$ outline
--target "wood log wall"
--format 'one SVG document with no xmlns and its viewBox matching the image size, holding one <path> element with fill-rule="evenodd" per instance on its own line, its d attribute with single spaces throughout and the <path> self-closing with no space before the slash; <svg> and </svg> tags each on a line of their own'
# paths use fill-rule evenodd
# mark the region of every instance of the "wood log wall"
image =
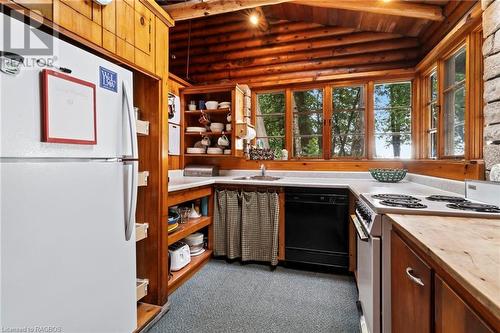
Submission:
<svg viewBox="0 0 500 333">
<path fill-rule="evenodd" d="M 343 74 L 413 68 L 430 48 L 434 46 L 472 6 L 476 1 L 441 1 L 435 3 L 442 6 L 445 21 L 431 21 L 404 18 L 388 15 L 365 15 L 361 12 L 350 12 L 351 23 L 339 16 L 347 11 L 334 11 L 322 8 L 323 15 L 316 10 L 310 12 L 311 7 L 288 4 L 264 7 L 264 12 L 267 18 L 266 30 L 250 25 L 248 18 L 249 11 L 242 11 L 187 21 L 177 22 L 170 34 L 171 72 L 196 84 L 231 82 L 247 83 L 254 87 L 288 83 L 309 82 Z M 326 23 L 322 16 L 337 17 L 338 26 L 331 22 Z"/>
</svg>

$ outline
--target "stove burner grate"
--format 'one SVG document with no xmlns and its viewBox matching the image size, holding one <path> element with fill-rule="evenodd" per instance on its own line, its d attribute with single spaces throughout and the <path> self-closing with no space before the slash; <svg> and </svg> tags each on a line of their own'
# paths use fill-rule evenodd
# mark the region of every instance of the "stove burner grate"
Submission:
<svg viewBox="0 0 500 333">
<path fill-rule="evenodd" d="M 500 213 L 500 208 L 497 206 L 484 204 L 468 202 L 459 202 L 455 203 L 451 203 L 446 205 L 448 207 L 454 209 L 458 209 L 468 211 L 482 212 L 489 213 Z"/>
<path fill-rule="evenodd" d="M 461 197 L 456 196 L 436 195 L 432 195 L 425 198 L 428 200 L 433 201 L 445 202 L 452 203 L 467 202 L 469 201 Z"/>
<path fill-rule="evenodd" d="M 417 201 L 421 201 L 419 200 L 402 200 L 386 199 L 388 200 L 384 200 L 380 201 L 380 204 L 387 206 L 396 207 L 419 209 L 427 208 L 427 206 Z"/>
<path fill-rule="evenodd" d="M 397 194 L 375 194 L 377 195 L 372 195 L 372 199 L 373 198 L 381 200 L 392 200 L 411 201 L 417 202 L 421 201 L 421 200 L 415 197 L 407 195 Z"/>
</svg>

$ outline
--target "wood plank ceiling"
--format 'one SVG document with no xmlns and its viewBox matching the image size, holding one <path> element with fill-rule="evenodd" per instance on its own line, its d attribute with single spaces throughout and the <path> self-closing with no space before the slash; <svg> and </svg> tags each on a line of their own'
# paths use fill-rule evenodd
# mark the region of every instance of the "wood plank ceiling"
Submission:
<svg viewBox="0 0 500 333">
<path fill-rule="evenodd" d="M 255 9 L 249 9 L 195 19 L 176 22 L 176 26 L 170 30 L 170 71 L 178 76 L 198 84 L 206 83 L 233 82 L 264 86 L 280 83 L 310 82 L 341 74 L 411 68 L 472 8 L 476 1 L 435 0 L 404 2 L 419 5 L 431 4 L 441 12 L 443 19 L 427 19 L 334 8 L 324 8 L 289 2 L 261 7 L 266 23 L 259 28 L 250 24 L 248 17 Z"/>
</svg>

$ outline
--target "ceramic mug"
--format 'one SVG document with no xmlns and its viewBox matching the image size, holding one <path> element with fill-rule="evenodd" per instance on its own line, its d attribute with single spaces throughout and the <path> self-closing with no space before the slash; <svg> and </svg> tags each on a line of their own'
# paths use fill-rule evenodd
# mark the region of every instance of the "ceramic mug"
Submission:
<svg viewBox="0 0 500 333">
<path fill-rule="evenodd" d="M 232 117 L 231 119 L 231 113 L 228 113 L 227 116 L 227 121 L 230 122 L 231 122 Z"/>
<path fill-rule="evenodd" d="M 210 146 L 211 142 L 210 138 L 208 136 L 204 136 L 201 141 L 202 145 L 206 146 Z"/>
<path fill-rule="evenodd" d="M 219 146 L 228 146 L 229 144 L 229 140 L 226 135 L 221 135 L 223 136 L 219 137 L 218 142 L 217 142 Z"/>
<path fill-rule="evenodd" d="M 199 123 L 203 125 L 206 125 L 210 124 L 210 120 L 207 114 L 202 112 L 202 114 L 200 118 L 199 119 Z"/>
<path fill-rule="evenodd" d="M 229 123 L 230 124 L 226 124 L 226 131 L 229 132 L 231 131 L 232 127 L 233 126 Z"/>
</svg>

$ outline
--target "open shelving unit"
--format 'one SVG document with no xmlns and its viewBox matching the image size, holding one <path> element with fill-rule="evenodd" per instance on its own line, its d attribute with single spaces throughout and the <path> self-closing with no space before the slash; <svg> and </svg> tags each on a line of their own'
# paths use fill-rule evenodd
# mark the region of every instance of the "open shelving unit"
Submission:
<svg viewBox="0 0 500 333">
<path fill-rule="evenodd" d="M 208 240 L 208 245 L 204 252 L 197 256 L 191 257 L 191 262 L 179 271 L 173 272 L 172 271 L 167 283 L 168 295 L 172 293 L 192 276 L 208 262 L 212 256 L 213 250 L 213 188 L 210 186 L 200 188 L 178 191 L 169 194 L 168 206 L 172 206 L 181 205 L 188 202 L 206 197 L 208 198 L 208 215 L 194 219 L 190 219 L 185 223 L 180 225 L 179 229 L 167 235 L 167 243 L 169 246 L 193 233 L 203 231 L 206 233 Z"/>
<path fill-rule="evenodd" d="M 183 159 L 185 161 L 192 157 L 211 157 L 220 158 L 241 157 L 243 154 L 243 142 L 235 133 L 236 124 L 244 122 L 244 93 L 240 86 L 233 84 L 219 84 L 221 85 L 199 86 L 188 87 L 180 89 L 181 110 L 183 110 L 184 120 L 183 128 L 192 127 L 200 127 L 199 118 L 202 114 L 207 114 L 211 122 L 223 123 L 224 125 L 228 124 L 227 119 L 227 115 L 231 112 L 231 131 L 225 131 L 218 133 L 208 132 L 185 132 L 182 138 L 181 148 L 185 152 Z M 226 135 L 230 142 L 231 154 L 187 154 L 186 149 L 192 146 L 204 136 L 209 136 L 213 138 L 211 147 L 216 147 L 217 138 L 222 135 Z M 231 101 L 231 108 L 224 108 L 208 110 L 188 110 L 188 104 L 192 100 L 197 103 L 201 100 L 208 101 L 212 100 L 220 102 L 227 101 Z"/>
<path fill-rule="evenodd" d="M 207 249 L 203 253 L 197 256 L 191 258 L 191 262 L 187 266 L 180 270 L 176 272 L 171 272 L 172 276 L 168 282 L 168 291 L 169 295 L 172 293 L 192 276 L 203 267 L 203 265 L 207 263 L 212 256 L 213 250 Z"/>
</svg>

